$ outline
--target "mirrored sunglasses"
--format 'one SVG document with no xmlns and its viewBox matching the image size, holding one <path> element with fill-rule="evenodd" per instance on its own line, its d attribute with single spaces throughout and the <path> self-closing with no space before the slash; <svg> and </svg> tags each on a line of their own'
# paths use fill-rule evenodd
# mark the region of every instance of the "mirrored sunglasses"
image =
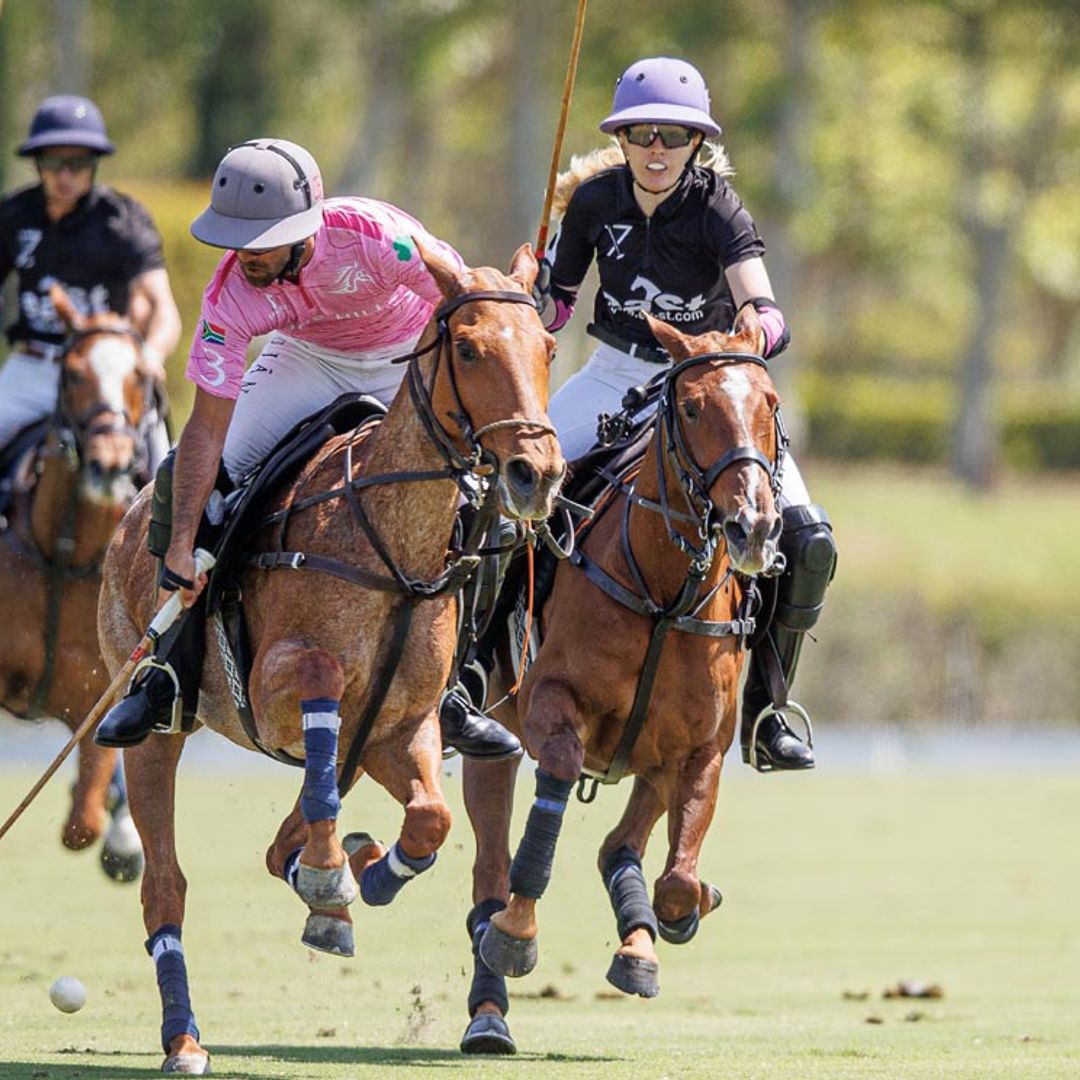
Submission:
<svg viewBox="0 0 1080 1080">
<path fill-rule="evenodd" d="M 682 125 L 668 124 L 641 123 L 628 126 L 624 129 L 628 142 L 641 147 L 650 147 L 658 137 L 665 148 L 672 149 L 685 147 L 690 144 L 697 130 Z"/>
<path fill-rule="evenodd" d="M 37 166 L 42 170 L 48 172 L 58 172 L 62 170 L 66 170 L 72 173 L 79 173 L 91 169 L 94 165 L 96 158 L 94 154 L 86 154 L 70 155 L 50 153 L 44 153 L 36 155 Z"/>
</svg>

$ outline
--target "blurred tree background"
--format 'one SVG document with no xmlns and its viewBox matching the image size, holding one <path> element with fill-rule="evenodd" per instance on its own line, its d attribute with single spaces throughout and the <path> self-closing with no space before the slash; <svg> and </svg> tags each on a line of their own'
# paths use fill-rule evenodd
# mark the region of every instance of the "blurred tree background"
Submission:
<svg viewBox="0 0 1080 1080">
<path fill-rule="evenodd" d="M 597 123 L 606 114 L 617 74 L 640 55 L 677 55 L 693 61 L 706 75 L 739 191 L 768 243 L 767 264 L 794 335 L 794 345 L 775 367 L 801 453 L 819 461 L 921 463 L 951 472 L 963 490 L 991 492 L 1007 478 L 1080 468 L 1080 7 L 1072 0 L 675 0 L 591 0 L 563 160 L 601 144 Z M 182 315 L 192 325 L 201 288 L 218 256 L 189 238 L 187 224 L 205 203 L 208 178 L 227 145 L 273 133 L 307 145 L 322 165 L 328 191 L 384 197 L 413 213 L 475 263 L 506 264 L 517 244 L 536 235 L 575 14 L 576 0 L 228 0 L 5 0 L 0 15 L 0 145 L 14 147 L 41 97 L 60 91 L 86 92 L 100 103 L 120 152 L 102 168 L 102 179 L 143 198 L 160 224 Z M 581 317 L 563 334 L 556 382 L 586 358 Z M 4 151 L 0 166 L 4 189 L 34 179 L 28 168 Z M 974 619 L 989 653 L 1001 645 L 1000 619 Z M 181 415 L 187 400 L 179 354 L 170 368 Z"/>
</svg>

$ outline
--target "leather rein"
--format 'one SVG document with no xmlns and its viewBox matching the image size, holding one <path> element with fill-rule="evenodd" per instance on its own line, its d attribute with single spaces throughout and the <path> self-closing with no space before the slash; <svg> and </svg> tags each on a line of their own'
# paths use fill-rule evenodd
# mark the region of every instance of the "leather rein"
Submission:
<svg viewBox="0 0 1080 1080">
<path fill-rule="evenodd" d="M 379 662 L 366 707 L 351 742 L 339 774 L 338 787 L 342 796 L 351 786 L 366 742 L 388 693 L 405 646 L 417 602 L 459 592 L 489 552 L 478 545 L 486 529 L 471 529 L 474 542 L 466 542 L 448 566 L 431 581 L 410 578 L 398 565 L 356 495 L 359 491 L 380 485 L 453 479 L 467 501 L 488 521 L 498 513 L 495 484 L 489 478 L 497 472 L 497 458 L 480 444 L 482 436 L 494 430 L 526 427 L 555 435 L 554 428 L 548 422 L 525 418 L 505 418 L 476 427 L 459 391 L 450 323 L 451 316 L 466 304 L 482 301 L 534 304 L 530 295 L 514 291 L 480 290 L 461 294 L 444 302 L 435 312 L 436 335 L 431 343 L 391 361 L 409 364 L 406 377 L 410 398 L 426 433 L 445 463 L 444 469 L 400 472 L 353 478 L 353 441 L 345 448 L 342 483 L 331 490 L 294 502 L 263 519 L 261 525 L 277 524 L 277 549 L 252 556 L 248 561 L 260 569 L 304 569 L 322 573 L 368 589 L 396 593 L 406 597 L 395 613 L 393 629 Z M 291 514 L 337 497 L 343 498 L 387 572 L 376 573 L 324 554 L 285 550 L 282 543 Z M 435 412 L 432 395 L 443 356 L 455 407 L 448 418 L 458 427 L 464 452 Z M 419 359 L 435 352 L 429 384 L 425 384 Z M 247 733 L 257 747 L 269 753 L 258 739 L 253 722 Z"/>
<path fill-rule="evenodd" d="M 578 784 L 578 798 L 583 802 L 594 801 L 598 783 L 615 784 L 626 774 L 630 758 L 645 721 L 665 641 L 672 630 L 715 638 L 734 637 L 743 643 L 756 632 L 752 592 L 745 591 L 738 617 L 724 621 L 704 620 L 697 615 L 734 574 L 729 567 L 720 580 L 701 597 L 701 591 L 723 541 L 722 527 L 709 491 L 723 471 L 740 462 L 756 464 L 767 472 L 774 499 L 779 499 L 784 461 L 789 441 L 778 407 L 773 414 L 776 437 L 775 461 L 754 445 L 731 447 L 704 469 L 697 461 L 684 436 L 677 412 L 675 386 L 680 375 L 690 368 L 709 362 L 723 367 L 752 363 L 767 370 L 768 364 L 757 354 L 742 352 L 713 352 L 685 359 L 653 380 L 632 407 L 631 412 L 658 398 L 655 433 L 659 502 L 644 498 L 636 493 L 637 478 L 608 477 L 615 491 L 625 496 L 620 542 L 637 591 L 626 587 L 583 552 L 583 539 L 598 518 L 594 518 L 583 532 L 569 560 L 596 586 L 626 608 L 652 621 L 652 634 L 638 679 L 634 700 L 619 743 L 606 771 L 584 769 Z M 653 600 L 630 541 L 630 516 L 633 506 L 662 515 L 671 543 L 688 557 L 689 564 L 683 585 L 673 601 L 665 605 Z M 664 465 L 666 460 L 678 477 L 678 489 L 690 513 L 673 508 Z M 677 522 L 696 529 L 696 542 L 689 540 L 677 527 Z"/>
</svg>

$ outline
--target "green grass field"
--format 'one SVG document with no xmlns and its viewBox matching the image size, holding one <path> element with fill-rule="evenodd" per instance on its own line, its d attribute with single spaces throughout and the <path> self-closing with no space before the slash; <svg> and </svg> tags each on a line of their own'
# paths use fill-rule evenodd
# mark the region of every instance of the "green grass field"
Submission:
<svg viewBox="0 0 1080 1080">
<path fill-rule="evenodd" d="M 456 1051 L 465 1017 L 469 841 L 456 775 L 446 780 L 457 822 L 435 870 L 409 887 L 391 910 L 356 907 L 358 956 L 350 962 L 311 953 L 298 944 L 304 915 L 300 901 L 262 871 L 262 851 L 295 792 L 297 774 L 284 768 L 238 775 L 188 772 L 181 781 L 180 851 L 190 885 L 185 940 L 196 1013 L 218 1077 L 303 1078 L 428 1075 L 556 1080 L 599 1077 L 738 1078 L 1060 1078 L 1080 1076 L 1080 872 L 1075 841 L 1080 795 L 1076 772 L 972 774 L 944 771 L 757 777 L 740 765 L 727 784 L 703 857 L 702 874 L 722 887 L 727 901 L 687 947 L 662 946 L 661 997 L 651 1001 L 623 998 L 603 981 L 614 940 L 613 921 L 594 864 L 594 851 L 626 795 L 606 789 L 590 809 L 573 803 L 542 918 L 540 966 L 512 988 L 511 1025 L 521 1051 L 515 1059 L 466 1059 Z M 0 1078 L 123 1078 L 150 1075 L 158 1068 L 158 1002 L 152 964 L 143 951 L 137 889 L 107 883 L 90 855 L 70 856 L 55 841 L 64 800 L 63 781 L 56 781 L 3 841 L 0 919 Z M 343 825 L 393 836 L 399 816 L 384 794 L 365 783 L 345 804 Z M 52 1009 L 46 989 L 58 974 L 76 974 L 88 986 L 88 1005 L 70 1017 Z M 883 1000 L 882 992 L 903 978 L 941 985 L 942 998 Z M 13 807 L 39 771 L 0 772 L 0 806 Z M 647 857 L 647 877 L 655 876 L 663 857 L 659 846 Z"/>
</svg>

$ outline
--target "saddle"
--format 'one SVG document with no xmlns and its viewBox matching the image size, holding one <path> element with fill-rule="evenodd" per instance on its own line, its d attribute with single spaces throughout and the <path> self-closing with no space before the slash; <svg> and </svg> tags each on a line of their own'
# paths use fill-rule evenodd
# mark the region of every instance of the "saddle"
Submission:
<svg viewBox="0 0 1080 1080">
<path fill-rule="evenodd" d="M 247 694 L 252 656 L 239 583 L 241 571 L 247 565 L 252 535 L 261 527 L 267 502 L 294 478 L 329 439 L 381 421 L 387 410 L 376 398 L 360 393 L 347 393 L 295 426 L 278 443 L 264 462 L 235 488 L 223 495 L 219 487 L 216 513 L 225 515 L 216 520 L 204 516 L 196 542 L 214 553 L 217 562 L 198 601 L 162 639 L 157 652 L 158 660 L 176 659 L 182 699 L 181 730 L 191 730 L 194 723 L 205 655 L 207 617 L 212 623 L 234 704 L 252 743 L 261 748 Z M 287 755 L 272 755 L 295 764 Z"/>
</svg>

